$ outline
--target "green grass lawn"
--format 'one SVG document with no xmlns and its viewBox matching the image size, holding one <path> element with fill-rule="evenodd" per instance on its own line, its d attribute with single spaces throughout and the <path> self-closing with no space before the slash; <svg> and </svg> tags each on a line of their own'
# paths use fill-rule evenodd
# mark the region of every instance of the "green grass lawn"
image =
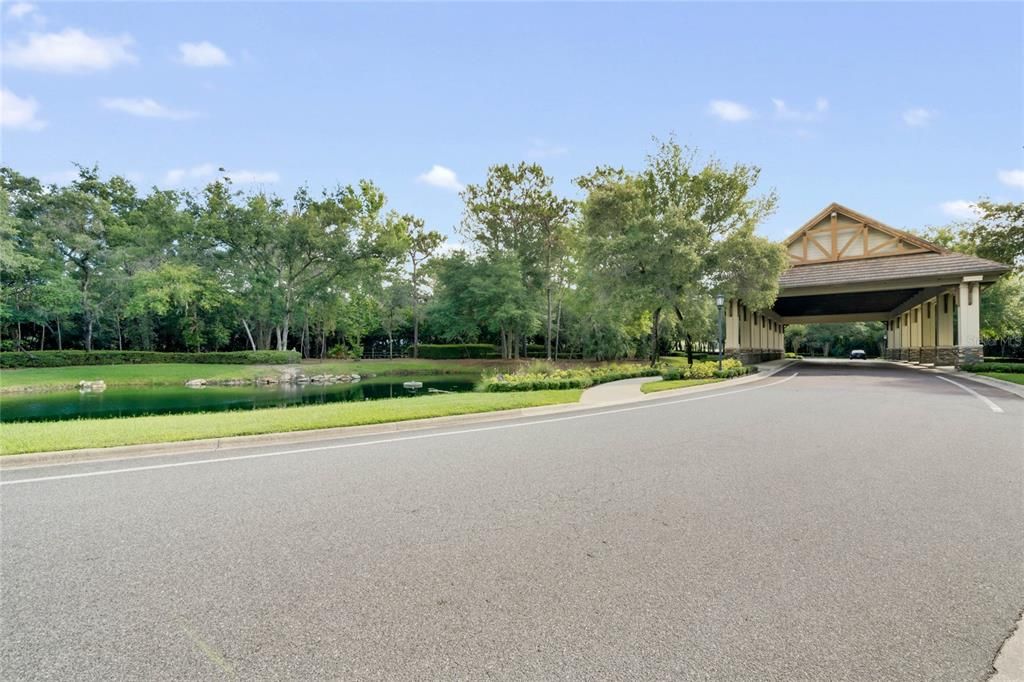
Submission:
<svg viewBox="0 0 1024 682">
<path fill-rule="evenodd" d="M 110 386 L 141 386 L 180 385 L 189 380 L 198 378 L 221 381 L 236 379 L 250 380 L 263 376 L 278 376 L 283 369 L 294 365 L 176 364 L 139 364 L 135 365 L 110 365 L 23 369 L 7 369 L 0 371 L 0 394 L 30 390 L 57 390 L 76 386 L 79 381 L 103 380 Z M 504 366 L 500 361 L 476 360 L 432 360 L 403 358 L 394 360 L 338 361 L 307 361 L 300 364 L 306 375 L 351 373 L 370 374 L 463 373 Z"/>
<path fill-rule="evenodd" d="M 695 386 L 720 382 L 725 380 L 718 378 L 708 378 L 706 379 L 694 379 L 672 380 L 668 381 L 664 380 L 645 383 L 641 385 L 641 390 L 644 394 L 674 389 L 691 387 Z"/>
<path fill-rule="evenodd" d="M 581 394 L 581 390 L 551 390 L 528 392 L 490 393 L 476 392 L 346 403 L 226 412 L 65 421 L 8 423 L 0 427 L 0 454 L 7 455 L 22 453 L 164 442 L 363 425 L 577 402 Z"/>
<path fill-rule="evenodd" d="M 977 372 L 977 374 L 991 378 L 998 379 L 1018 384 L 1024 385 L 1024 372 L 1020 373 Z"/>
</svg>

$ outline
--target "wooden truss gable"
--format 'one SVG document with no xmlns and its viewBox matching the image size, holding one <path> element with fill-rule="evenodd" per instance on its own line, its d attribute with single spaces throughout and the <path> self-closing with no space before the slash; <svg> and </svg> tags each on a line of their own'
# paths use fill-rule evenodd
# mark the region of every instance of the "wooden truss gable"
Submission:
<svg viewBox="0 0 1024 682">
<path fill-rule="evenodd" d="M 942 248 L 925 240 L 887 225 L 837 204 L 833 203 L 813 218 L 785 241 L 792 265 L 851 260 L 931 252 L 945 253 Z"/>
</svg>

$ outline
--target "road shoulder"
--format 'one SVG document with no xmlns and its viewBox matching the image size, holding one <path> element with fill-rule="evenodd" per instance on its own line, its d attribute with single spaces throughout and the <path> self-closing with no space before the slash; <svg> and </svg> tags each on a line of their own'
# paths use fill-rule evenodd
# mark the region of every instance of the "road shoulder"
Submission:
<svg viewBox="0 0 1024 682">
<path fill-rule="evenodd" d="M 666 391 L 650 394 L 641 393 L 638 382 L 634 385 L 635 395 L 616 402 L 594 403 L 572 403 L 400 421 L 377 424 L 264 434 L 145 444 L 7 455 L 0 457 L 0 471 L 39 466 L 171 455 L 220 452 L 248 447 L 307 444 L 347 438 L 391 434 L 399 432 L 509 420 L 567 413 L 623 404 L 676 397 L 684 392 L 688 394 L 728 388 L 769 378 L 792 362 L 774 361 L 755 374 L 714 384 Z"/>
</svg>

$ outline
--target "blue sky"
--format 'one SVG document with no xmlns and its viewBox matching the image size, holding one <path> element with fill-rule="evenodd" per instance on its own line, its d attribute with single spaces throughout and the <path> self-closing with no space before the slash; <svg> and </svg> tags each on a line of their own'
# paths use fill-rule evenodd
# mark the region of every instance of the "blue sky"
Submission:
<svg viewBox="0 0 1024 682">
<path fill-rule="evenodd" d="M 779 209 L 761 231 L 781 239 L 833 200 L 902 228 L 940 224 L 967 214 L 977 197 L 1024 200 L 1024 6 L 1015 3 L 975 4 L 620 4 L 40 3 L 3 3 L 2 162 L 22 172 L 60 182 L 75 161 L 130 176 L 141 186 L 201 186 L 218 165 L 229 169 L 244 187 L 290 195 L 303 182 L 315 188 L 371 178 L 386 191 L 392 208 L 424 216 L 434 228 L 450 234 L 461 216 L 458 184 L 481 181 L 490 163 L 539 161 L 566 194 L 577 196 L 571 179 L 602 163 L 638 168 L 652 148 L 651 137 L 669 135 L 727 161 L 760 165 L 763 187 L 778 191 Z"/>
</svg>

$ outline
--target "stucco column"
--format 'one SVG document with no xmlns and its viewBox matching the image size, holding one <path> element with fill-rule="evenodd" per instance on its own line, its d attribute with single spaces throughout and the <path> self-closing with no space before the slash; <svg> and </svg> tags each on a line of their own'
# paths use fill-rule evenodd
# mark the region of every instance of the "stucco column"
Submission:
<svg viewBox="0 0 1024 682">
<path fill-rule="evenodd" d="M 725 339 L 724 344 L 724 355 L 731 358 L 738 358 L 740 347 L 740 330 L 738 313 L 739 303 L 734 299 L 729 299 L 725 305 L 724 314 Z"/>
<path fill-rule="evenodd" d="M 936 364 L 943 366 L 956 365 L 956 350 L 954 346 L 954 322 L 955 294 L 951 291 L 947 291 L 936 297 Z"/>
<path fill-rule="evenodd" d="M 886 329 L 886 342 L 883 357 L 890 360 L 893 359 L 893 352 L 895 345 L 895 320 L 891 318 L 885 321 Z"/>
<path fill-rule="evenodd" d="M 751 313 L 747 306 L 743 304 L 739 304 L 740 322 L 740 348 L 745 351 L 751 350 L 752 336 Z"/>
<path fill-rule="evenodd" d="M 931 299 L 922 304 L 922 336 L 920 356 L 920 362 L 924 364 L 934 364 L 936 361 L 936 352 L 935 348 L 936 344 L 936 299 Z"/>
<path fill-rule="evenodd" d="M 982 349 L 980 337 L 980 284 L 981 276 L 968 276 L 959 286 L 957 301 L 958 337 L 957 342 L 957 365 L 981 362 L 982 358 Z"/>
<path fill-rule="evenodd" d="M 901 359 L 903 343 L 903 337 L 902 314 L 894 318 L 894 342 L 893 355 L 892 359 L 897 361 Z"/>
<path fill-rule="evenodd" d="M 909 328 L 910 334 L 908 346 L 908 355 L 907 359 L 912 362 L 919 362 L 922 336 L 922 317 L 923 315 L 922 306 L 919 305 L 914 307 L 909 312 Z"/>
</svg>

